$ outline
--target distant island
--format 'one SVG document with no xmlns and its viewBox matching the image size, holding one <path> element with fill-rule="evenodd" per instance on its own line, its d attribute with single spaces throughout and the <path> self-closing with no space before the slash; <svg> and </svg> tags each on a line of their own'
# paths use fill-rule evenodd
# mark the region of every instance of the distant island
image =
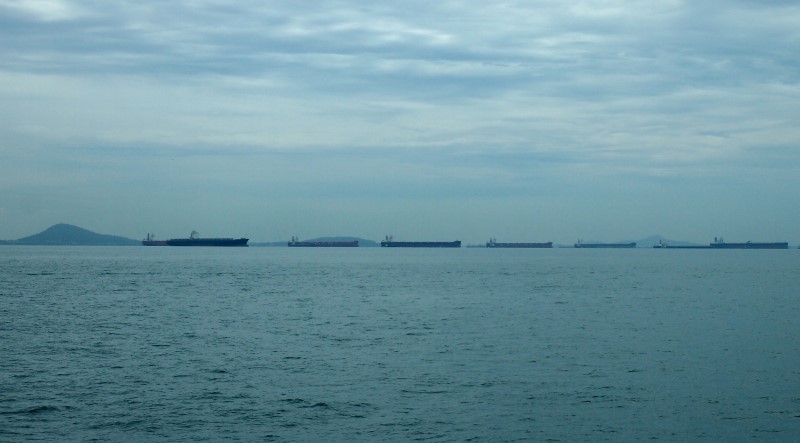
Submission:
<svg viewBox="0 0 800 443">
<path fill-rule="evenodd" d="M 132 246 L 141 245 L 141 241 L 127 238 L 119 236 L 100 234 L 69 224 L 61 223 L 53 226 L 37 234 L 15 240 L 8 240 L 0 242 L 0 244 L 9 245 L 38 245 L 81 246 Z"/>
</svg>

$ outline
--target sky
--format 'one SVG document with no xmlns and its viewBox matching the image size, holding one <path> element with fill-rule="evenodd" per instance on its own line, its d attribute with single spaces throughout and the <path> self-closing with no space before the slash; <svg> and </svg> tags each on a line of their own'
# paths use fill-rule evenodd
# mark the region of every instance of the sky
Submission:
<svg viewBox="0 0 800 443">
<path fill-rule="evenodd" d="M 796 1 L 736 0 L 678 1 L 386 1 L 374 5 L 364 1 L 176 0 L 168 2 L 116 0 L 0 0 L 0 239 L 17 239 L 65 222 L 100 233 L 142 238 L 150 231 L 160 238 L 183 237 L 195 229 L 203 236 L 248 237 L 255 242 L 342 235 L 378 240 L 390 233 L 397 240 L 527 241 L 628 240 L 654 235 L 703 243 L 722 235 L 727 241 L 800 241 L 800 6 Z"/>
</svg>

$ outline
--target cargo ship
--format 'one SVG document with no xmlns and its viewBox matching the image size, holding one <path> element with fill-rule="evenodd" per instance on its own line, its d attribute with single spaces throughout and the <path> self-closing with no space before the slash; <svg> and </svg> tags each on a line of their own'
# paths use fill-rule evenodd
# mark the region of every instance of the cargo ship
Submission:
<svg viewBox="0 0 800 443">
<path fill-rule="evenodd" d="M 147 238 L 141 242 L 146 246 L 203 246 L 226 247 L 247 247 L 248 238 L 200 238 L 197 231 L 192 231 L 189 238 L 162 240 L 155 240 L 151 234 L 148 234 Z"/>
<path fill-rule="evenodd" d="M 654 245 L 653 248 L 660 249 L 710 249 L 710 246 L 700 245 L 670 245 L 660 240 L 658 244 Z"/>
<path fill-rule="evenodd" d="M 574 248 L 636 248 L 636 242 L 624 243 L 585 243 L 580 240 L 574 244 Z"/>
<path fill-rule="evenodd" d="M 553 242 L 535 243 L 503 243 L 497 242 L 495 238 L 491 238 L 486 244 L 486 248 L 552 248 Z"/>
<path fill-rule="evenodd" d="M 165 240 L 155 240 L 154 235 L 149 233 L 148 233 L 146 237 L 141 243 L 145 246 L 167 246 L 167 241 Z"/>
<path fill-rule="evenodd" d="M 287 243 L 288 247 L 359 247 L 359 243 L 357 240 L 351 241 L 300 241 L 297 237 L 293 236 L 291 240 Z"/>
<path fill-rule="evenodd" d="M 721 238 L 714 237 L 714 242 L 709 244 L 710 249 L 788 249 L 788 242 L 753 242 L 749 241 L 742 243 L 727 243 Z"/>
<path fill-rule="evenodd" d="M 385 240 L 381 242 L 381 247 L 395 247 L 418 248 L 461 248 L 461 241 L 443 242 L 430 242 L 426 241 L 422 242 L 406 242 L 394 241 L 391 236 L 386 236 Z"/>
<path fill-rule="evenodd" d="M 750 241 L 742 243 L 727 243 L 721 238 L 715 238 L 713 243 L 706 245 L 697 245 L 675 246 L 669 245 L 663 242 L 653 246 L 654 248 L 663 249 L 789 249 L 788 242 L 769 242 L 765 243 L 761 242 L 752 242 Z"/>
</svg>

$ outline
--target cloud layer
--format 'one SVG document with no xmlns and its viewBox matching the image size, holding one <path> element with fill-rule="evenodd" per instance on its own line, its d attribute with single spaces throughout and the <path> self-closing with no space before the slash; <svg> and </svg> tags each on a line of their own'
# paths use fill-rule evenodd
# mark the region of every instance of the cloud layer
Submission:
<svg viewBox="0 0 800 443">
<path fill-rule="evenodd" d="M 695 223 L 697 215 L 713 219 L 712 229 L 732 229 L 735 234 L 797 236 L 790 219 L 797 216 L 780 203 L 797 181 L 800 99 L 797 56 L 800 45 L 800 7 L 786 1 L 645 2 L 641 1 L 499 2 L 392 2 L 375 6 L 352 1 L 320 1 L 310 5 L 284 1 L 178 1 L 163 5 L 124 1 L 0 1 L 0 130 L 1 216 L 9 239 L 31 225 L 80 220 L 46 220 L 55 216 L 102 220 L 91 205 L 44 210 L 20 203 L 26 196 L 93 194 L 93 201 L 118 202 L 141 190 L 162 209 L 182 191 L 217 197 L 262 195 L 277 212 L 254 208 L 254 200 L 233 201 L 228 211 L 287 225 L 279 229 L 242 226 L 265 237 L 290 235 L 294 225 L 325 235 L 326 225 L 302 220 L 333 217 L 336 208 L 363 209 L 350 225 L 360 234 L 374 237 L 389 229 L 417 234 L 449 235 L 453 222 L 447 214 L 478 221 L 467 223 L 462 236 L 523 235 L 531 227 L 548 236 L 634 236 L 652 228 L 692 237 L 719 234 Z M 607 201 L 596 208 L 603 225 L 594 234 L 592 225 L 571 221 L 596 199 Z M 518 226 L 498 233 L 481 211 L 490 207 L 504 218 L 519 217 Z M 728 220 L 755 205 L 774 218 L 763 223 Z M 127 235 L 159 221 L 125 216 Z M 626 202 L 635 202 L 645 215 L 625 214 L 630 221 L 615 220 Z M 424 228 L 402 213 L 432 213 Z M 191 222 L 177 217 L 161 222 L 176 230 Z M 113 229 L 123 222 L 109 217 L 94 229 Z M 200 218 L 206 209 L 200 206 L 183 212 Z M 226 229 L 225 219 L 207 223 L 214 229 Z M 550 224 L 533 222 L 547 210 Z M 665 213 L 656 201 L 679 206 Z M 318 208 L 306 213 L 291 201 Z M 652 219 L 670 219 L 653 227 Z"/>
</svg>

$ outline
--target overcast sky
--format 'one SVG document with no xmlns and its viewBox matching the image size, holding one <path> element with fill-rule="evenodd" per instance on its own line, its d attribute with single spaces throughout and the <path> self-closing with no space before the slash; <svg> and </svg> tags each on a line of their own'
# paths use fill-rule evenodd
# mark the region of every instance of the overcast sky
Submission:
<svg viewBox="0 0 800 443">
<path fill-rule="evenodd" d="M 729 241 L 800 241 L 800 7 L 795 0 L 529 1 L 353 1 L 175 0 L 167 2 L 116 0 L 0 0 L 0 239 L 17 239 L 63 221 L 102 233 L 141 238 L 149 231 L 162 238 L 186 236 L 193 229 L 205 236 L 247 236 L 256 242 L 346 234 L 377 240 L 390 233 L 398 240 L 529 241 L 574 242 L 577 238 L 612 241 L 658 235 L 704 243 L 722 235 Z"/>
</svg>

